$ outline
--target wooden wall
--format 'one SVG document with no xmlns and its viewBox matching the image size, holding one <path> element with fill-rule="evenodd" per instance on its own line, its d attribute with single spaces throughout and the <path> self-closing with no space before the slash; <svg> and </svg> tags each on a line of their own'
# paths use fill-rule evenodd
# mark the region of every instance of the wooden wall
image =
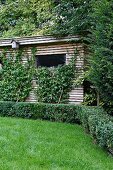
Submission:
<svg viewBox="0 0 113 170">
<path fill-rule="evenodd" d="M 77 57 L 77 61 L 76 65 L 81 71 L 79 72 L 82 72 L 83 67 L 84 63 L 84 48 L 82 44 L 80 43 L 60 43 L 54 44 L 50 43 L 52 44 L 39 44 L 34 46 L 37 48 L 36 56 L 40 55 L 57 54 L 66 54 L 66 64 L 68 64 L 71 58 L 74 54 L 75 49 L 77 48 L 77 51 L 78 49 L 80 55 L 78 56 Z M 79 86 L 81 87 L 74 88 L 70 93 L 69 101 L 70 103 L 81 104 L 79 103 L 83 102 L 83 87 Z M 35 102 L 37 101 L 34 90 L 37 88 L 35 80 L 33 80 L 32 85 L 33 89 L 30 93 L 29 97 L 25 100 L 31 102 Z M 30 45 L 26 45 L 28 46 L 23 46 L 25 51 L 26 51 L 26 55 L 30 57 L 31 56 L 31 52 L 32 46 Z M 7 55 L 9 55 L 9 53 L 14 53 L 15 51 L 10 48 L 8 48 L 8 52 Z M 27 62 L 26 61 L 26 57 L 23 58 L 23 63 Z M 0 48 L 0 52 L 4 49 Z"/>
</svg>

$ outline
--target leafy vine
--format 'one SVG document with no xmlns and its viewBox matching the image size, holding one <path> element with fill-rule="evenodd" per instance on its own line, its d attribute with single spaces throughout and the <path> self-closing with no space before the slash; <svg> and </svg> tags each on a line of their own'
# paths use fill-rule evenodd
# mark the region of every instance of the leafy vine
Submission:
<svg viewBox="0 0 113 170">
<path fill-rule="evenodd" d="M 75 53 L 75 56 L 73 57 L 68 65 L 59 66 L 55 68 L 53 66 L 52 68 L 42 67 L 35 68 L 35 59 L 36 49 L 32 47 L 31 52 L 32 50 L 32 56 L 30 57 L 25 51 L 20 49 L 13 54 L 13 52 L 11 55 L 7 56 L 7 50 L 4 50 L 0 57 L 0 61 L 2 62 L 2 68 L 0 71 L 0 101 L 17 101 L 15 102 L 21 101 L 25 101 L 29 94 L 32 89 L 32 80 L 35 79 L 37 84 L 37 88 L 36 93 L 38 101 L 38 102 L 53 103 L 67 103 L 69 98 L 69 93 L 71 90 L 73 86 L 74 82 L 74 78 L 77 78 L 77 69 L 75 64 L 76 62 L 76 58 L 78 53 Z M 26 57 L 26 61 L 23 65 L 23 57 Z"/>
<path fill-rule="evenodd" d="M 13 54 L 6 56 L 7 50 L 4 50 L 0 57 L 0 59 L 2 62 L 2 68 L 0 72 L 0 100 L 3 101 L 25 101 L 25 99 L 29 96 L 29 92 L 30 92 L 32 87 L 31 82 L 32 84 L 32 79 L 34 72 L 32 69 L 33 68 L 32 66 L 33 62 L 32 56 L 30 59 L 29 56 L 25 56 L 27 61 L 23 65 L 23 61 L 22 61 L 24 54 L 23 50 L 19 50 L 15 52 L 15 54 L 11 53 Z"/>
<path fill-rule="evenodd" d="M 71 91 L 73 84 L 73 80 L 76 74 L 76 69 L 75 64 L 76 56 L 72 58 L 72 59 L 68 65 L 58 66 L 57 68 L 53 67 L 51 68 L 43 67 L 39 67 L 36 72 L 36 76 L 37 86 L 37 94 L 38 102 L 53 103 L 67 103 L 69 98 L 69 92 Z"/>
</svg>

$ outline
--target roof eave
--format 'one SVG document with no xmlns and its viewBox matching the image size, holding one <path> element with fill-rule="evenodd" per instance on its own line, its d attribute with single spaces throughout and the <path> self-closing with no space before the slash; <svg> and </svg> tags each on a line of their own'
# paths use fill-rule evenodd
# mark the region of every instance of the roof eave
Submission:
<svg viewBox="0 0 113 170">
<path fill-rule="evenodd" d="M 81 40 L 80 36 L 73 36 L 61 37 L 45 36 L 34 36 L 30 37 L 24 37 L 6 39 L 1 39 L 0 42 L 0 47 L 5 47 L 13 45 L 11 44 L 12 40 L 13 39 L 17 42 L 18 42 L 20 46 L 23 45 L 31 45 L 40 44 L 53 43 L 68 42 L 77 42 Z"/>
</svg>

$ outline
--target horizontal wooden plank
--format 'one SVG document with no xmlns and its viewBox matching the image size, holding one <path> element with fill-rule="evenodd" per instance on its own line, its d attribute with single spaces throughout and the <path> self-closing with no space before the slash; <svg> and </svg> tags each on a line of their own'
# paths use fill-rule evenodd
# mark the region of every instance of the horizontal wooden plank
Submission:
<svg viewBox="0 0 113 170">
<path fill-rule="evenodd" d="M 81 98 L 76 98 L 78 97 L 70 98 L 69 96 L 69 101 L 83 101 L 83 97 Z"/>
<path fill-rule="evenodd" d="M 69 100 L 69 102 L 78 102 L 82 103 L 84 101 L 82 100 Z"/>
<path fill-rule="evenodd" d="M 69 104 L 72 104 L 79 105 L 83 102 L 69 102 Z"/>
<path fill-rule="evenodd" d="M 83 87 L 77 87 L 71 90 L 73 91 L 70 92 L 75 92 L 75 94 L 78 90 L 83 91 Z"/>
<path fill-rule="evenodd" d="M 71 95 L 68 97 L 73 99 L 74 98 L 78 98 L 83 99 L 83 94 L 73 94 L 75 95 Z"/>
<path fill-rule="evenodd" d="M 55 50 L 57 51 L 51 50 L 52 51 L 47 50 L 49 51 L 39 51 L 35 54 L 38 55 L 45 55 L 49 54 L 47 55 L 51 54 L 49 55 L 54 54 L 73 54 L 74 56 L 74 52 L 75 51 L 71 50 L 67 52 L 67 50 Z M 82 56 L 81 53 L 80 55 Z"/>
</svg>

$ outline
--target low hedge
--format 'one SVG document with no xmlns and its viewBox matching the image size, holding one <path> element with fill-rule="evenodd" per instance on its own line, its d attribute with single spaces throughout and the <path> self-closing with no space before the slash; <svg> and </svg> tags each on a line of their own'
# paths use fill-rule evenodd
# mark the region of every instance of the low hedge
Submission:
<svg viewBox="0 0 113 170">
<path fill-rule="evenodd" d="M 45 104 L 45 110 L 44 119 L 53 121 L 57 121 L 71 123 L 80 123 L 77 112 L 78 112 L 79 108 L 80 107 L 76 105 L 62 104 Z"/>
<path fill-rule="evenodd" d="M 78 117 L 77 116 L 77 110 L 79 110 L 79 107 L 75 105 L 63 104 L 52 104 L 36 103 L 18 102 L 17 103 L 11 102 L 0 102 L 0 110 L 1 116 L 12 116 L 25 118 L 36 119 L 44 119 L 54 121 L 64 122 L 73 123 L 78 123 L 79 121 Z M 6 106 L 6 107 L 4 110 L 3 108 Z"/>
<path fill-rule="evenodd" d="M 90 133 L 95 142 L 99 144 L 98 145 L 108 150 L 113 154 L 113 117 L 110 117 L 102 108 L 96 107 L 82 107 L 80 114 L 79 112 L 78 114 L 81 122 L 86 132 Z"/>
<path fill-rule="evenodd" d="M 37 103 L 17 102 L 19 103 L 11 102 L 0 102 L 0 116 L 9 116 L 26 118 L 31 119 L 41 119 L 55 121 L 73 123 L 81 123 L 83 127 L 87 132 L 91 134 L 92 137 L 99 145 L 100 146 L 105 148 L 111 152 L 113 152 L 113 117 L 108 116 L 102 108 L 96 107 L 92 107 L 79 105 L 59 104 L 51 104 Z"/>
<path fill-rule="evenodd" d="M 45 111 L 45 105 L 43 104 L 32 103 L 22 102 L 17 102 L 19 103 L 15 103 L 13 106 L 13 108 L 12 112 L 14 112 L 15 116 L 18 117 L 32 119 L 43 119 Z"/>
<path fill-rule="evenodd" d="M 13 111 L 13 107 L 15 103 L 16 102 L 0 102 L 0 116 L 14 116 L 12 115 Z"/>
<path fill-rule="evenodd" d="M 106 115 L 90 115 L 88 119 L 89 129 L 89 131 L 91 135 L 100 146 L 104 148 L 109 150 L 113 150 L 113 124 L 112 117 L 110 117 Z"/>
</svg>

